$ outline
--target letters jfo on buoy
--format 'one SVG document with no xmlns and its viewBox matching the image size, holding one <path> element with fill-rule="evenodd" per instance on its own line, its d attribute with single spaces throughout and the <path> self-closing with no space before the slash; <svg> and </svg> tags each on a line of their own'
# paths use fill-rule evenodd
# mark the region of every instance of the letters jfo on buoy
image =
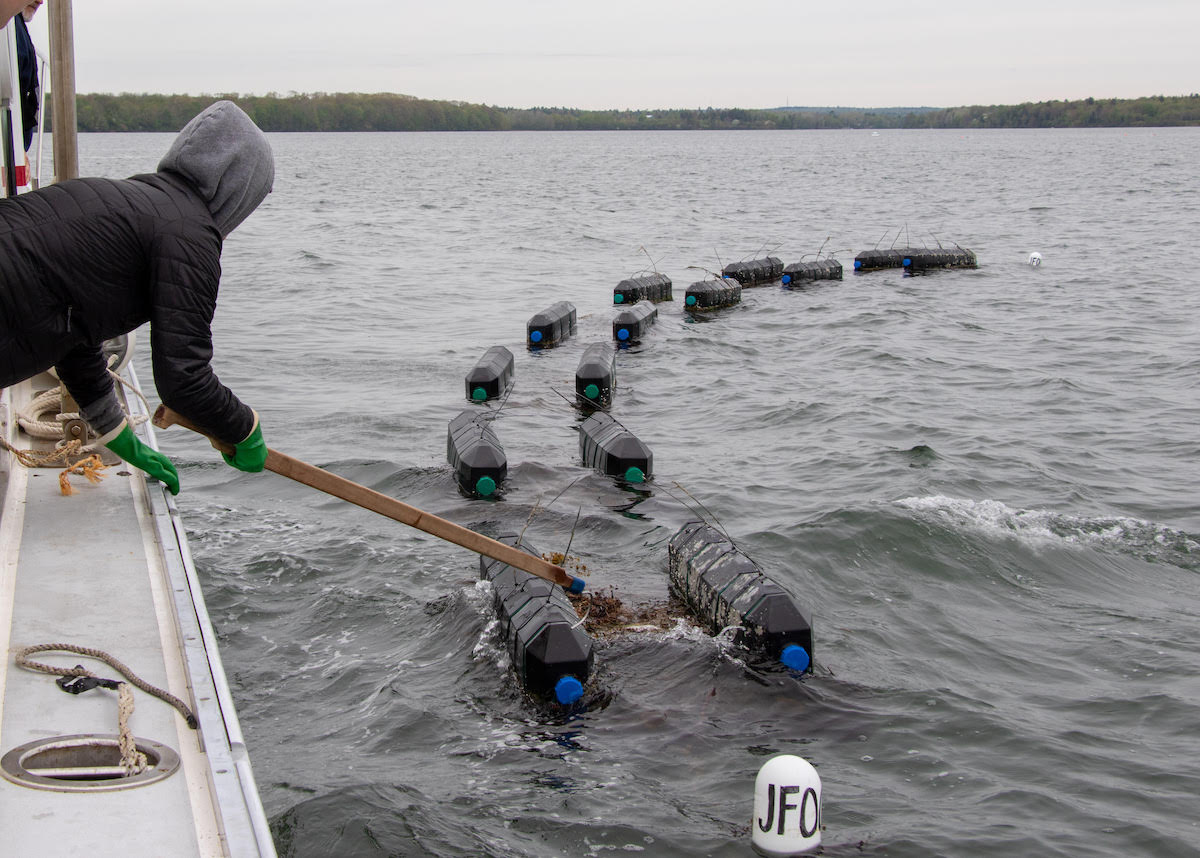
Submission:
<svg viewBox="0 0 1200 858">
<path fill-rule="evenodd" d="M 753 848 L 758 854 L 772 858 L 803 855 L 821 846 L 821 784 L 819 775 L 814 767 L 801 757 L 786 754 L 771 758 L 760 769 L 755 782 L 754 815 L 751 826 Z"/>
</svg>

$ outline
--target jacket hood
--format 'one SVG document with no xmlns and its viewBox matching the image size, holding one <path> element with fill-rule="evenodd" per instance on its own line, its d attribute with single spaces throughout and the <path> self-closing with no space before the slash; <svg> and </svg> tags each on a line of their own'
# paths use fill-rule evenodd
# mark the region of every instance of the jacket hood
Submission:
<svg viewBox="0 0 1200 858">
<path fill-rule="evenodd" d="M 243 111 L 231 101 L 223 100 L 215 103 L 196 116 L 184 127 L 158 165 L 158 171 L 180 175 L 196 189 L 206 204 L 222 237 L 227 237 L 262 201 L 272 189 L 274 177 L 274 158 L 266 136 Z"/>
</svg>

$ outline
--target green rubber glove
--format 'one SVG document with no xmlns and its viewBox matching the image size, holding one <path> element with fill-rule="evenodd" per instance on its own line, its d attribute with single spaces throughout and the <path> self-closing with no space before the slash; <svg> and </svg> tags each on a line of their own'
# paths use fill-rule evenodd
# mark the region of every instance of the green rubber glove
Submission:
<svg viewBox="0 0 1200 858">
<path fill-rule="evenodd" d="M 180 489 L 179 478 L 175 467 L 168 457 L 139 440 L 127 422 L 123 423 L 118 433 L 110 440 L 103 443 L 106 447 L 128 463 L 140 469 L 165 484 L 172 495 L 177 495 Z"/>
<path fill-rule="evenodd" d="M 257 414 L 255 414 L 255 423 L 249 435 L 242 441 L 235 445 L 235 451 L 232 456 L 225 453 L 221 453 L 225 462 L 233 467 L 245 472 L 261 472 L 264 468 L 268 453 Z"/>
</svg>

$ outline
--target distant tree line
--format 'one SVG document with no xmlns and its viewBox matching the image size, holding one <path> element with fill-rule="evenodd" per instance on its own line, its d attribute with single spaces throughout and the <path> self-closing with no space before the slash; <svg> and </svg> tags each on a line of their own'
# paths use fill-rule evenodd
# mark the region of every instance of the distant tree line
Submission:
<svg viewBox="0 0 1200 858">
<path fill-rule="evenodd" d="M 951 108 L 934 112 L 906 116 L 902 127 L 913 128 L 1035 128 L 1169 126 L 1200 126 L 1200 94 L 1194 93 L 1187 96 L 1155 96 L 1132 99 L 1100 99 L 1090 98 L 1072 101 L 1053 101 L 1006 106 L 978 106 Z"/>
<path fill-rule="evenodd" d="M 890 108 L 884 109 L 792 107 L 767 110 L 728 108 L 594 111 L 564 108 L 515 109 L 452 101 L 433 101 L 397 94 L 326 93 L 250 96 L 232 94 L 192 96 L 188 95 L 120 94 L 86 94 L 77 96 L 77 127 L 84 132 L 178 131 L 188 120 L 219 97 L 237 102 L 266 132 L 389 131 L 654 130 L 749 129 L 1038 128 L 1200 125 L 1200 94 L 1122 99 L 1096 99 L 950 108 Z"/>
</svg>

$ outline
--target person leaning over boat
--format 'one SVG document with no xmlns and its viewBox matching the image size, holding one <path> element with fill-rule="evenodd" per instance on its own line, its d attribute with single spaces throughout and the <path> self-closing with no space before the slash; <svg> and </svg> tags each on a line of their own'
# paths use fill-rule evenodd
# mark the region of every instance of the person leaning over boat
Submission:
<svg viewBox="0 0 1200 858">
<path fill-rule="evenodd" d="M 124 460 L 162 481 L 174 495 L 179 490 L 178 473 L 169 458 L 137 440 L 116 398 L 100 344 L 149 322 L 154 380 L 161 402 L 236 449 L 223 458 L 233 467 L 250 472 L 262 471 L 268 454 L 257 415 L 218 380 L 211 367 L 212 347 L 211 323 L 217 302 L 222 241 L 255 209 L 272 189 L 275 162 L 265 134 L 231 101 L 219 101 L 186 124 L 154 172 L 122 180 L 86 178 L 68 180 L 0 202 L 0 388 L 53 367 L 102 443 Z"/>
</svg>

